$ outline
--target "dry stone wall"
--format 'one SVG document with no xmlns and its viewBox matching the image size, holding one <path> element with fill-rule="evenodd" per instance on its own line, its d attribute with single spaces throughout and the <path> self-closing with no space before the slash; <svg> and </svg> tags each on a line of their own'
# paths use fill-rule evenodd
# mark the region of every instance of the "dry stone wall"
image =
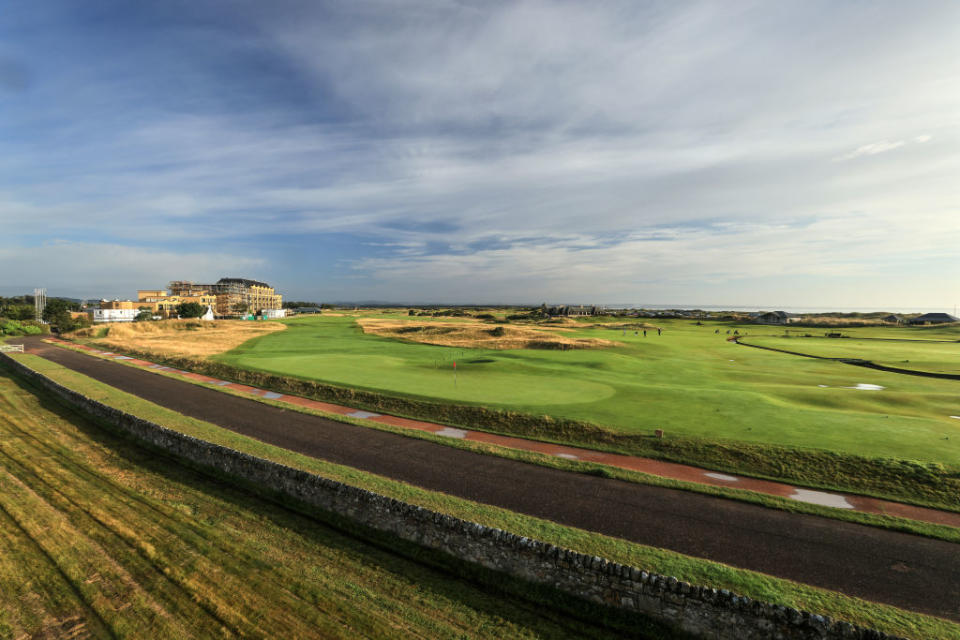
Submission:
<svg viewBox="0 0 960 640">
<path fill-rule="evenodd" d="M 894 636 L 795 609 L 753 600 L 728 591 L 696 586 L 667 576 L 663 576 L 456 518 L 188 436 L 113 408 L 68 389 L 2 353 L 0 359 L 12 369 L 77 408 L 116 427 L 139 440 L 199 466 L 211 469 L 344 517 L 365 526 L 523 580 L 547 586 L 589 601 L 644 615 L 696 637 L 714 640 L 897 640 Z"/>
</svg>

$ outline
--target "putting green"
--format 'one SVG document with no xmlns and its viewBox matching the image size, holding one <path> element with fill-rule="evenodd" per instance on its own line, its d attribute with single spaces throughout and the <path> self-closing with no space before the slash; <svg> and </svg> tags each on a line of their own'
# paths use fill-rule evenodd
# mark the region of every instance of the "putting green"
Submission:
<svg viewBox="0 0 960 640">
<path fill-rule="evenodd" d="M 783 328 L 706 323 L 701 327 L 690 321 L 659 321 L 664 335 L 597 326 L 588 318 L 572 335 L 617 340 L 622 346 L 600 350 L 525 350 L 497 351 L 434 346 L 363 334 L 352 317 L 319 317 L 288 319 L 288 329 L 258 338 L 216 358 L 232 365 L 395 394 L 585 420 L 627 432 L 651 432 L 659 427 L 677 435 L 835 450 L 868 456 L 906 458 L 960 465 L 960 420 L 948 417 L 960 414 L 960 382 L 873 371 L 836 362 L 809 359 L 727 343 L 727 330 L 736 330 L 755 342 L 781 340 Z M 942 337 L 930 330 L 870 329 L 869 336 Z M 944 367 L 960 367 L 960 356 L 955 349 L 927 359 Z M 858 384 L 882 386 L 882 391 L 856 390 Z M 457 361 L 457 385 L 453 384 L 453 361 Z M 806 344 L 806 339 L 790 339 L 789 345 Z M 900 343 L 869 342 L 878 347 Z"/>
<path fill-rule="evenodd" d="M 265 371 L 318 379 L 334 379 L 340 384 L 411 395 L 427 395 L 434 398 L 480 403 L 495 403 L 504 404 L 522 402 L 545 405 L 594 402 L 611 397 L 616 391 L 608 385 L 582 380 L 558 379 L 549 382 L 540 376 L 509 372 L 498 373 L 461 360 L 455 373 L 452 360 L 438 361 L 434 364 L 392 356 L 334 353 L 271 357 L 258 357 L 248 361 L 257 368 Z"/>
</svg>

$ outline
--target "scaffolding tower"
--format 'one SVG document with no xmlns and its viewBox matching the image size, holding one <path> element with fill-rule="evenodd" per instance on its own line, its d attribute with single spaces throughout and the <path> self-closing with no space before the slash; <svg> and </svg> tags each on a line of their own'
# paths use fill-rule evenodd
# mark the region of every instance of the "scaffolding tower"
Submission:
<svg viewBox="0 0 960 640">
<path fill-rule="evenodd" d="M 46 289 L 44 288 L 34 288 L 35 320 L 40 323 L 44 323 L 43 314 L 47 302 Z"/>
</svg>

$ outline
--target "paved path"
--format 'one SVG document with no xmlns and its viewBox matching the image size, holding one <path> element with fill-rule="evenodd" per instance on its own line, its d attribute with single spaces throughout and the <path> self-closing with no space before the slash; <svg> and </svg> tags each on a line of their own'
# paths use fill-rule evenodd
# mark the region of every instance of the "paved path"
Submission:
<svg viewBox="0 0 960 640">
<path fill-rule="evenodd" d="M 927 508 L 852 494 L 812 490 L 788 484 L 722 473 L 688 465 L 548 443 L 539 441 L 450 427 L 445 425 L 381 414 L 286 394 L 282 394 L 175 369 L 93 348 L 60 340 L 55 341 L 99 355 L 123 360 L 127 363 L 158 372 L 172 373 L 194 380 L 293 405 L 426 432 L 447 437 L 487 443 L 513 449 L 537 452 L 572 460 L 599 463 L 627 470 L 637 471 L 661 477 L 717 486 L 726 486 L 815 504 L 876 514 L 902 517 L 960 528 L 960 513 Z"/>
<path fill-rule="evenodd" d="M 564 524 L 790 579 L 897 606 L 960 621 L 960 545 L 808 515 L 796 514 L 699 494 L 612 480 L 526 464 L 282 409 L 31 340 L 29 351 L 120 389 L 188 415 L 282 447 L 438 491 Z"/>
</svg>

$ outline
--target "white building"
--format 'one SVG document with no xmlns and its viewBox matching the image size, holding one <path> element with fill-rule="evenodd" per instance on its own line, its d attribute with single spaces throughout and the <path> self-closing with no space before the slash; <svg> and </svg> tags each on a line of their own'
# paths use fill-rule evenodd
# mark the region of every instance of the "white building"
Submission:
<svg viewBox="0 0 960 640">
<path fill-rule="evenodd" d="M 265 319 L 271 319 L 282 318 L 286 317 L 286 309 L 262 309 L 262 317 Z"/>
<path fill-rule="evenodd" d="M 139 309 L 93 309 L 93 323 L 120 322 L 133 322 L 138 314 L 140 313 Z"/>
</svg>

